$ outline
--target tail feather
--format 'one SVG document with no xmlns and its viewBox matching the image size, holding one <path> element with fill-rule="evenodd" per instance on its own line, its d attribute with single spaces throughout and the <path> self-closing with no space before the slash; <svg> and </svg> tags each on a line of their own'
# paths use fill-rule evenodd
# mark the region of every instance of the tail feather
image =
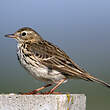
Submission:
<svg viewBox="0 0 110 110">
<path fill-rule="evenodd" d="M 94 81 L 103 85 L 109 88 L 110 88 L 110 84 L 107 83 L 102 80 L 101 80 L 90 75 L 87 75 L 87 77 L 90 81 Z"/>
</svg>

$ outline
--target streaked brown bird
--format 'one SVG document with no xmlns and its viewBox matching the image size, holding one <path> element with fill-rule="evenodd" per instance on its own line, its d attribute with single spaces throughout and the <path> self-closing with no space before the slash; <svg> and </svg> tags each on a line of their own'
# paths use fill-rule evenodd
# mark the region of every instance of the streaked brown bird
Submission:
<svg viewBox="0 0 110 110">
<path fill-rule="evenodd" d="M 47 83 L 47 85 L 37 89 L 29 93 L 25 93 L 28 94 L 37 94 L 37 92 L 41 90 L 54 84 L 56 84 L 57 85 L 48 92 L 45 93 L 50 94 L 55 93 L 54 90 L 61 85 L 61 84 L 69 79 L 74 78 L 81 79 L 85 79 L 83 80 L 94 82 L 94 81 L 104 85 L 105 86 L 110 88 L 110 85 L 107 83 L 92 76 L 87 72 L 79 67 L 78 65 L 74 63 L 70 57 L 62 50 L 56 46 L 49 42 L 45 40 L 35 31 L 31 28 L 25 27 L 20 29 L 13 34 L 4 35 L 7 37 L 16 39 L 18 43 L 17 48 L 17 53 L 18 59 L 21 65 L 27 70 L 28 70 L 31 75 L 35 78 L 39 80 L 43 81 Z"/>
</svg>

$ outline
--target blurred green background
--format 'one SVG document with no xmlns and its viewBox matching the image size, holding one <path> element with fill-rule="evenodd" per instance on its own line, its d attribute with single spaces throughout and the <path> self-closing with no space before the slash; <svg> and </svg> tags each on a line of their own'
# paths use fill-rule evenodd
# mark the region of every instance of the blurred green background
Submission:
<svg viewBox="0 0 110 110">
<path fill-rule="evenodd" d="M 44 83 L 36 80 L 23 69 L 20 65 L 17 59 L 16 52 L 16 41 L 4 37 L 5 34 L 12 33 L 18 29 L 25 26 L 31 27 L 37 31 L 43 38 L 57 45 L 65 51 L 74 61 L 93 75 L 109 83 L 110 83 L 110 1 L 108 0 L 62 0 L 11 0 L 7 1 L 5 0 L 1 0 L 0 3 L 0 93 L 14 93 L 30 91 L 44 85 Z M 75 94 L 86 94 L 87 98 L 87 110 L 110 110 L 110 89 L 95 83 L 92 83 L 80 80 L 72 80 L 67 83 L 63 84 L 57 91 L 61 91 L 68 92 Z"/>
</svg>

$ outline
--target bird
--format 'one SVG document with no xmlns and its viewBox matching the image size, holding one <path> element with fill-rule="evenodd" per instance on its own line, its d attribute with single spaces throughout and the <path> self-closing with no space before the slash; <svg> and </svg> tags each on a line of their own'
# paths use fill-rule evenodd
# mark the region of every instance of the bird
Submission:
<svg viewBox="0 0 110 110">
<path fill-rule="evenodd" d="M 74 78 L 78 79 L 82 79 L 91 82 L 96 82 L 101 84 L 109 88 L 110 88 L 110 84 L 107 83 L 91 75 L 86 71 L 76 64 L 64 51 L 57 46 L 52 43 L 48 41 L 43 39 L 34 29 L 28 27 L 24 27 L 19 29 L 14 33 L 5 35 L 5 37 L 12 38 L 16 40 L 17 42 L 17 56 L 20 63 L 35 79 L 42 81 L 46 83 L 44 86 L 29 92 L 23 94 L 41 94 L 37 92 L 40 91 L 46 88 L 55 84 L 55 86 L 47 92 L 44 93 L 47 94 L 53 94 L 58 92 L 54 92 L 60 85 L 66 82 L 70 79 L 74 79 Z"/>
</svg>

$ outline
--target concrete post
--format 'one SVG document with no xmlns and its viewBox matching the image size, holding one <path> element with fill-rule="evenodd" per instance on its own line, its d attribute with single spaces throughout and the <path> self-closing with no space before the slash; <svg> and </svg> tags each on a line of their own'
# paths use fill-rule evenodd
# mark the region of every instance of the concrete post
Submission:
<svg viewBox="0 0 110 110">
<path fill-rule="evenodd" d="M 86 110 L 86 96 L 83 94 L 68 94 L 52 95 L 25 95 L 9 94 L 1 94 L 0 97 L 0 110 Z"/>
</svg>

